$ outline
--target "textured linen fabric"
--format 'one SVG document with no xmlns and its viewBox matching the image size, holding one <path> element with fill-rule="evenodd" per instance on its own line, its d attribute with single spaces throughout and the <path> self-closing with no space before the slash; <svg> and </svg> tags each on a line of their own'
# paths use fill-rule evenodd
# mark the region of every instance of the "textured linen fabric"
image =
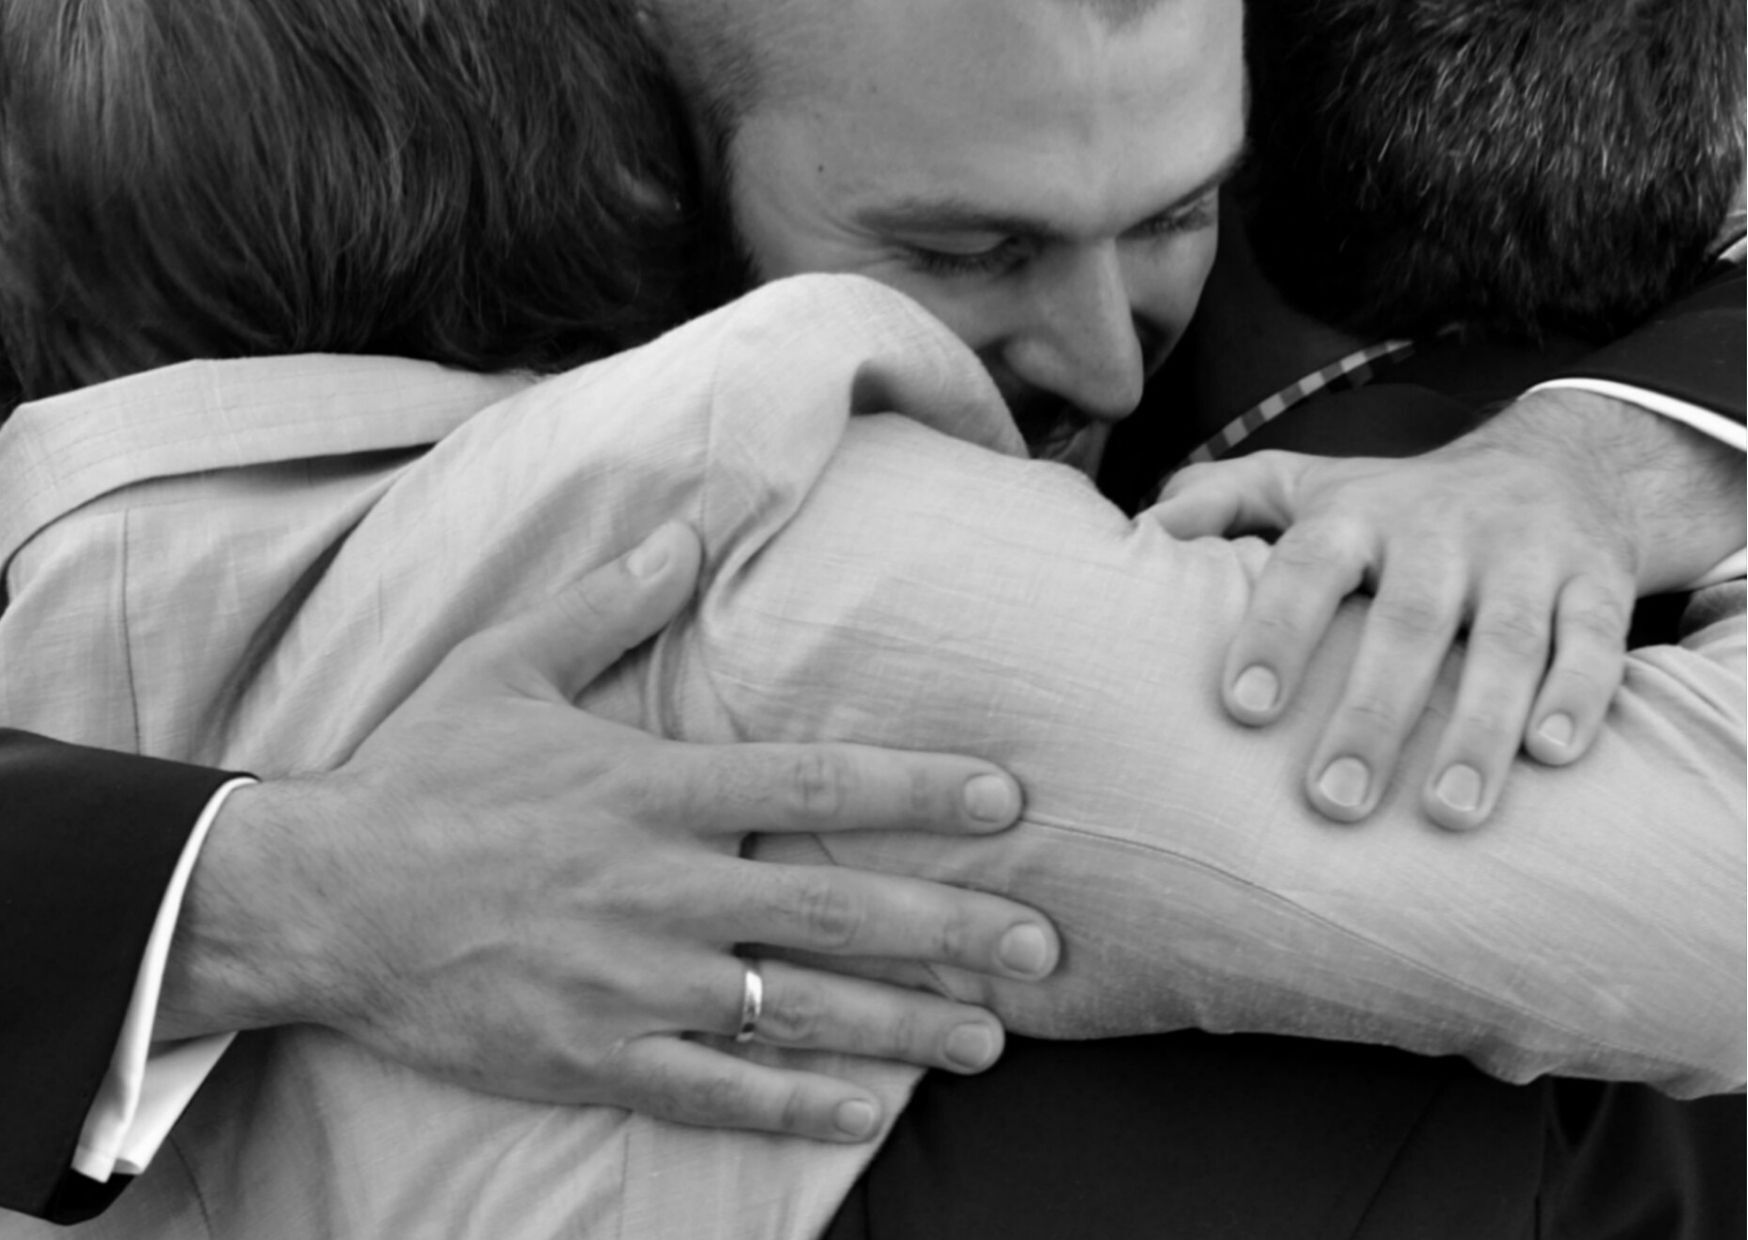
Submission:
<svg viewBox="0 0 1748 1240">
<path fill-rule="evenodd" d="M 896 836 L 762 841 L 760 855 L 877 866 L 1004 889 L 1052 914 L 1067 936 L 1064 966 L 1049 984 L 1024 988 L 933 969 L 931 983 L 993 1004 L 1019 1032 L 1079 1037 L 1188 1027 L 1283 1032 L 1462 1054 L 1508 1080 L 1550 1071 L 1652 1082 L 1682 1094 L 1740 1086 L 1743 1054 L 1743 605 L 1737 590 L 1680 646 L 1637 652 L 1596 753 L 1574 771 L 1519 766 L 1490 828 L 1458 837 L 1424 823 L 1413 806 L 1434 736 L 1423 727 L 1377 820 L 1356 829 L 1324 824 L 1298 799 L 1299 770 L 1332 701 L 1363 608 L 1349 607 L 1288 721 L 1264 733 L 1238 728 L 1219 710 L 1214 670 L 1267 549 L 1257 543 L 1173 542 L 1144 517 L 1131 523 L 1067 468 L 1028 461 L 975 357 L 903 297 L 855 277 L 808 277 L 771 286 L 648 347 L 534 386 L 386 359 L 306 358 L 187 364 L 20 409 L 0 433 L 0 544 L 13 603 L 0 623 L 0 724 L 271 774 L 334 767 L 460 638 L 539 599 L 677 515 L 703 534 L 708 564 L 701 601 L 581 699 L 601 715 L 693 740 L 840 738 L 981 753 L 1012 768 L 1029 790 L 1023 824 L 996 840 Z M 870 1150 L 670 1126 L 605 1108 L 547 1108 L 471 1094 L 404 1071 L 334 1034 L 302 1028 L 241 1035 L 154 1163 L 90 1235 L 810 1236 L 822 1226 Z M 760 1058 L 842 1071 L 899 1105 L 918 1074 L 901 1067 L 755 1047 Z M 1447 673 L 1433 715 L 1450 708 Z"/>
</svg>

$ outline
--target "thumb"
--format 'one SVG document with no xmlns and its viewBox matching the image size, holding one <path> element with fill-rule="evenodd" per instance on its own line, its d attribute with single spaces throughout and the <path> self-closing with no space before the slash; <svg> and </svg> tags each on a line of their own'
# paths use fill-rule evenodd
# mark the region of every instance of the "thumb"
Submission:
<svg viewBox="0 0 1748 1240">
<path fill-rule="evenodd" d="M 702 554 L 698 537 L 683 523 L 671 522 L 658 527 L 635 549 L 571 582 L 551 599 L 479 635 L 476 654 L 501 679 L 537 695 L 555 694 L 569 701 L 627 652 L 662 630 L 689 600 L 696 583 Z"/>
</svg>

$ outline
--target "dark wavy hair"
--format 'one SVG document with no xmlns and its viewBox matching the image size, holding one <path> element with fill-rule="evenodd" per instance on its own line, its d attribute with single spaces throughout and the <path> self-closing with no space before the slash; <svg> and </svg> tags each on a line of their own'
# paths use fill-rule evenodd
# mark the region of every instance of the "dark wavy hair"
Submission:
<svg viewBox="0 0 1748 1240">
<path fill-rule="evenodd" d="M 693 276 L 703 235 L 683 115 L 629 0 L 0 0 L 0 333 L 27 400 L 179 360 L 314 351 L 395 354 L 478 370 L 561 369 L 650 337 L 701 308 L 712 296 Z"/>
<path fill-rule="evenodd" d="M 1362 334 L 1416 334 L 1455 324 L 1508 338 L 1536 340 L 1549 333 L 1607 340 L 1630 328 L 1694 279 L 1742 181 L 1744 13 L 1740 0 L 1261 0 L 1249 6 L 1247 36 L 1253 93 L 1252 160 L 1237 194 L 1261 268 L 1299 310 Z"/>
</svg>

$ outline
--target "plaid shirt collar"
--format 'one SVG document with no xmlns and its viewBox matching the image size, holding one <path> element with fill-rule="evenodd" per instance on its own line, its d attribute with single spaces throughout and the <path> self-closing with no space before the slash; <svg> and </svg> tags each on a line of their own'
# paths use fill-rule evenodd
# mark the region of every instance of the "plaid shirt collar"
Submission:
<svg viewBox="0 0 1748 1240">
<path fill-rule="evenodd" d="M 1407 339 L 1391 339 L 1359 349 L 1297 380 L 1244 411 L 1165 474 L 1151 491 L 1147 502 L 1156 502 L 1159 492 L 1173 473 L 1187 465 L 1211 461 L 1226 454 L 1259 429 L 1295 406 L 1320 393 L 1331 393 L 1363 386 L 1379 368 L 1405 360 L 1415 352 L 1415 342 Z"/>
</svg>

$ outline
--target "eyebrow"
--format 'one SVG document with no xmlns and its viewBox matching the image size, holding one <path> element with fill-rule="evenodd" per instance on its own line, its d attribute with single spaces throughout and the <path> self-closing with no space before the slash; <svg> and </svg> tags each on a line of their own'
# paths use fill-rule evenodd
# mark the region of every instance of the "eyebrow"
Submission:
<svg viewBox="0 0 1748 1240">
<path fill-rule="evenodd" d="M 1052 242 L 1072 239 L 1070 235 L 1048 219 L 1023 213 L 993 211 L 969 199 L 949 194 L 940 196 L 908 196 L 875 205 L 858 214 L 862 225 L 893 232 L 988 232 Z M 1213 172 L 1177 198 L 1130 225 L 1126 232 L 1191 205 L 1218 188 L 1234 176 L 1249 155 L 1248 141 L 1241 141 Z"/>
</svg>

